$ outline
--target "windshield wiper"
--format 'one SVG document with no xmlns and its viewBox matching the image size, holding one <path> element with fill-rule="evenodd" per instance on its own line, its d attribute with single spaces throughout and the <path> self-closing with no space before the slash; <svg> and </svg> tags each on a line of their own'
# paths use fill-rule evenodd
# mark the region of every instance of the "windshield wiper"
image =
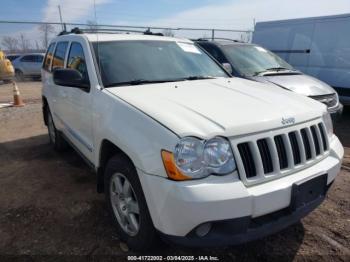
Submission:
<svg viewBox="0 0 350 262">
<path fill-rule="evenodd" d="M 120 82 L 111 83 L 107 85 L 104 86 L 106 87 L 112 87 L 121 86 L 136 85 L 147 84 L 156 83 L 173 82 L 179 81 L 183 81 L 182 77 L 181 79 L 173 79 L 155 80 L 137 79 L 128 81 Z"/>
<path fill-rule="evenodd" d="M 294 71 L 296 70 L 286 68 L 284 67 L 271 67 L 273 68 L 268 68 L 262 71 L 257 72 L 253 75 L 255 76 L 259 76 L 258 75 L 272 71 L 276 71 L 276 72 L 288 70 L 286 71 Z"/>
<path fill-rule="evenodd" d="M 211 79 L 215 79 L 215 77 L 209 76 L 190 76 L 182 79 L 187 80 L 196 80 Z"/>
<path fill-rule="evenodd" d="M 213 79 L 216 77 L 208 76 L 190 76 L 188 77 L 172 79 L 155 80 L 137 79 L 132 80 L 128 81 L 111 83 L 107 85 L 105 85 L 106 88 L 111 87 L 123 86 L 136 85 L 147 84 L 156 83 L 175 82 L 183 81 L 188 80 L 194 80 L 209 79 Z"/>
</svg>

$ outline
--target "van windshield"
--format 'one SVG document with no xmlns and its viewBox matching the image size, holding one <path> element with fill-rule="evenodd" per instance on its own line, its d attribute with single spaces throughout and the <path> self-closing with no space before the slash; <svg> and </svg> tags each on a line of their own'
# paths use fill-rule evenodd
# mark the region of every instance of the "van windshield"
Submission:
<svg viewBox="0 0 350 262">
<path fill-rule="evenodd" d="M 172 81 L 193 80 L 221 77 L 228 77 L 227 73 L 215 62 L 206 54 L 191 43 L 170 41 L 137 40 L 125 41 L 116 41 L 93 43 L 95 53 L 100 70 L 102 81 L 105 87 L 125 85 L 134 85 L 146 83 L 168 82 Z"/>
<path fill-rule="evenodd" d="M 232 65 L 236 71 L 243 76 L 255 76 L 260 75 L 267 72 L 273 72 L 287 70 L 294 70 L 293 67 L 283 60 L 283 59 L 269 51 L 259 46 L 251 45 L 230 45 L 224 47 L 225 52 Z"/>
</svg>

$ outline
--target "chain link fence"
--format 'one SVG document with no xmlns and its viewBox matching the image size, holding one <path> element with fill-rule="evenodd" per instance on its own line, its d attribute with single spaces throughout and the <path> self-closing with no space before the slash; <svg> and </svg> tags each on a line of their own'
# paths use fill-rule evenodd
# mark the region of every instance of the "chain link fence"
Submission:
<svg viewBox="0 0 350 262">
<path fill-rule="evenodd" d="M 60 23 L 38 22 L 12 21 L 0 21 L 0 49 L 2 50 L 7 54 L 37 52 L 45 52 L 51 39 L 64 30 L 69 31 L 76 27 L 83 29 L 96 30 L 96 29 L 123 33 L 142 32 L 149 30 L 155 33 L 161 33 L 167 36 L 181 37 L 193 39 L 204 38 L 227 38 L 245 42 L 251 42 L 253 30 L 215 29 L 217 28 L 185 28 L 149 26 L 116 25 L 104 24 L 97 24 L 91 21 L 84 23 Z"/>
</svg>

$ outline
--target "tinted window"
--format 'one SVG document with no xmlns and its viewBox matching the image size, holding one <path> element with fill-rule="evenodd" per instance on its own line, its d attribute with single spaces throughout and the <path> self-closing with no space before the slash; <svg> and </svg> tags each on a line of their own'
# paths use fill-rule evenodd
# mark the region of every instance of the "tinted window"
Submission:
<svg viewBox="0 0 350 262">
<path fill-rule="evenodd" d="M 72 42 L 68 58 L 67 67 L 73 69 L 75 69 L 81 73 L 84 79 L 84 80 L 88 82 L 89 80 L 86 64 L 83 48 L 80 43 L 74 42 Z"/>
<path fill-rule="evenodd" d="M 12 61 L 19 57 L 19 55 L 10 55 L 5 58 L 10 59 L 8 60 Z"/>
<path fill-rule="evenodd" d="M 49 70 L 52 59 L 54 47 L 55 45 L 55 43 L 51 43 L 46 54 L 45 59 L 45 63 L 44 61 L 43 67 L 44 69 Z"/>
<path fill-rule="evenodd" d="M 39 55 L 36 55 L 35 58 L 35 62 L 41 63 L 43 60 L 43 56 Z"/>
<path fill-rule="evenodd" d="M 222 52 L 221 52 L 219 48 L 212 44 L 207 43 L 203 43 L 201 44 L 200 44 L 203 48 L 219 62 L 222 63 L 226 63 L 227 61 L 224 56 Z"/>
<path fill-rule="evenodd" d="M 97 58 L 101 67 L 101 74 L 103 83 L 106 87 L 116 85 L 121 85 L 126 82 L 138 80 L 147 81 L 175 81 L 192 77 L 227 77 L 227 75 L 210 57 L 191 43 L 170 41 L 115 41 L 111 42 L 100 42 L 98 46 L 94 42 L 94 47 Z"/>
<path fill-rule="evenodd" d="M 27 56 L 23 56 L 20 60 L 22 62 L 35 62 L 36 60 L 35 55 L 25 55 Z"/>
<path fill-rule="evenodd" d="M 67 48 L 68 44 L 68 42 L 59 42 L 56 47 L 55 53 L 54 55 L 52 67 L 53 69 L 58 68 L 63 68 L 64 66 L 64 61 Z"/>
</svg>

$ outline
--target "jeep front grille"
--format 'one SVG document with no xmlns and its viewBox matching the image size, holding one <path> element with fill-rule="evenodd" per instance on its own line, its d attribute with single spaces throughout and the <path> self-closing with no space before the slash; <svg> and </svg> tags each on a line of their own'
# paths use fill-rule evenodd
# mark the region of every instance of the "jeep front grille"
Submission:
<svg viewBox="0 0 350 262">
<path fill-rule="evenodd" d="M 322 158 L 327 154 L 329 147 L 325 129 L 323 123 L 319 122 L 315 122 L 306 126 L 304 125 L 298 127 L 291 127 L 274 131 L 268 133 L 264 133 L 247 137 L 242 137 L 237 139 L 233 138 L 231 142 L 236 160 L 239 174 L 243 182 L 248 185 L 258 183 L 292 173 L 302 168 L 310 165 Z"/>
</svg>

